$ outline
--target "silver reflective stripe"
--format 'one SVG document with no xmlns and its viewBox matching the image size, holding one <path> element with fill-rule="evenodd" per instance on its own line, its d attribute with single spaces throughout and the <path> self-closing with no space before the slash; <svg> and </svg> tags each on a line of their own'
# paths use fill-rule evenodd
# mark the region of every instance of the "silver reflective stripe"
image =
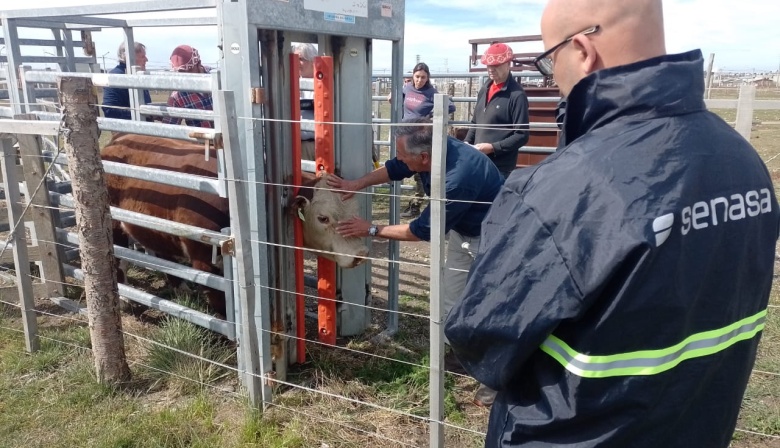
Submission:
<svg viewBox="0 0 780 448">
<path fill-rule="evenodd" d="M 675 345 L 667 348 L 609 355 L 587 355 L 579 353 L 554 335 L 550 335 L 541 346 L 541 350 L 550 355 L 569 371 L 581 377 L 594 378 L 639 375 L 653 375 L 672 369 L 684 360 L 715 354 L 741 341 L 750 339 L 763 330 L 766 317 L 766 309 L 757 314 L 722 328 L 695 334 Z"/>
</svg>

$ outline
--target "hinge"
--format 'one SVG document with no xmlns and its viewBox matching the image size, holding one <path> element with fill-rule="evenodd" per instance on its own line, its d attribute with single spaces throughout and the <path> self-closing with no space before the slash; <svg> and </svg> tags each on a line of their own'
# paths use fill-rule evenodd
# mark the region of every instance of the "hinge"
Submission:
<svg viewBox="0 0 780 448">
<path fill-rule="evenodd" d="M 252 104 L 265 104 L 265 93 L 264 88 L 250 88 L 250 100 Z"/>
<path fill-rule="evenodd" d="M 226 255 L 231 256 L 235 256 L 235 242 L 234 238 L 230 238 L 230 239 L 224 241 L 221 245 L 221 252 L 224 257 Z"/>
</svg>

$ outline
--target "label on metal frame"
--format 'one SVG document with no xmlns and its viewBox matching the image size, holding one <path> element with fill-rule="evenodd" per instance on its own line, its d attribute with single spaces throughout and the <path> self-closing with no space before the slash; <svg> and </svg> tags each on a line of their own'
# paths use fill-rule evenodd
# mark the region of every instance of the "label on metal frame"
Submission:
<svg viewBox="0 0 780 448">
<path fill-rule="evenodd" d="M 355 16 L 351 15 L 347 15 L 334 13 L 324 12 L 324 20 L 329 21 L 350 24 L 355 24 Z"/>
<path fill-rule="evenodd" d="M 381 3 L 381 16 L 391 18 L 392 16 L 392 4 L 388 3 Z"/>
<path fill-rule="evenodd" d="M 338 15 L 351 16 L 368 17 L 368 0 L 304 0 L 304 9 L 316 11 L 320 11 L 326 13 L 332 13 Z M 344 22 L 348 23 L 352 22 Z"/>
</svg>

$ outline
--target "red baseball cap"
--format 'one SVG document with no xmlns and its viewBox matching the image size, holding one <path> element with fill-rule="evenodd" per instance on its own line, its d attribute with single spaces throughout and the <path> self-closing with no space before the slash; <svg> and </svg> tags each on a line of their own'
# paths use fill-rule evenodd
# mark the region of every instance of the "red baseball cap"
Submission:
<svg viewBox="0 0 780 448">
<path fill-rule="evenodd" d="M 513 54 L 512 48 L 503 43 L 494 43 L 487 49 L 481 58 L 481 62 L 483 65 L 490 66 L 500 65 L 512 60 Z"/>
<path fill-rule="evenodd" d="M 190 70 L 201 63 L 198 51 L 194 48 L 188 45 L 178 45 L 173 51 L 170 57 L 171 64 L 173 71 L 183 71 Z"/>
</svg>

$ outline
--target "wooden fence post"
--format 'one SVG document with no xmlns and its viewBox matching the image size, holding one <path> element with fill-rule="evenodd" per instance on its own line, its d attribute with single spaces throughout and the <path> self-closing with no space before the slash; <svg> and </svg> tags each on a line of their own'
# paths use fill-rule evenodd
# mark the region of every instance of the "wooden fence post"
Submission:
<svg viewBox="0 0 780 448">
<path fill-rule="evenodd" d="M 98 381 L 102 384 L 116 384 L 130 379 L 131 374 L 126 361 L 119 306 L 119 299 L 113 247 L 112 226 L 107 190 L 98 141 L 99 133 L 97 122 L 97 98 L 90 78 L 63 77 L 58 79 L 59 98 L 63 108 L 64 144 L 68 159 L 68 166 L 72 179 L 73 194 L 76 201 L 76 220 L 79 237 L 82 266 L 84 273 L 88 315 L 93 353 Z"/>
</svg>

